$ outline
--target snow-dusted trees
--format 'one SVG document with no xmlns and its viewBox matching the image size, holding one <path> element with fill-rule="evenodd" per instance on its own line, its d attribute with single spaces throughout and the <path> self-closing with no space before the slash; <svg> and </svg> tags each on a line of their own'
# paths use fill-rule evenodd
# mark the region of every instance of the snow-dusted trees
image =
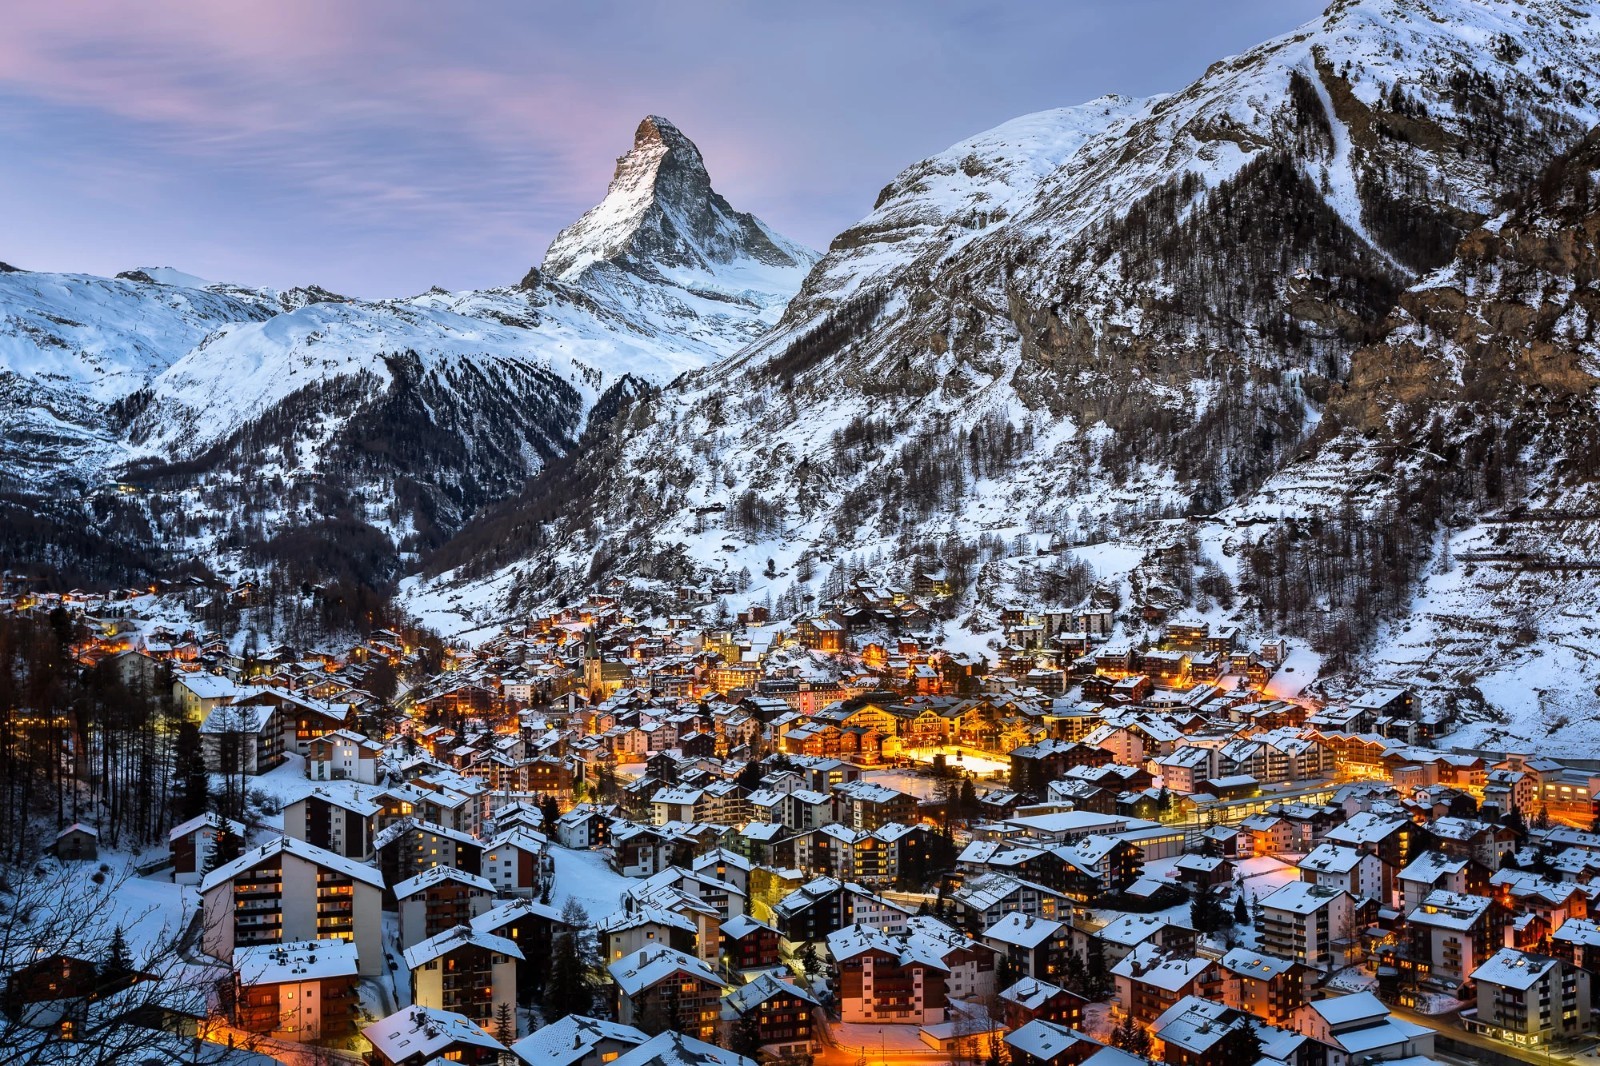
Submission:
<svg viewBox="0 0 1600 1066">
<path fill-rule="evenodd" d="M 230 1049 L 163 1029 L 163 1019 L 210 1014 L 211 983 L 205 967 L 187 962 L 181 918 L 129 910 L 122 901 L 127 882 L 77 864 L 66 868 L 49 863 L 31 868 L 0 867 L 0 958 L 12 964 L 0 1009 L 0 1066 L 70 1062 L 77 1066 L 115 1066 L 129 1062 L 164 1061 L 204 1064 L 223 1062 Z M 234 1043 L 245 1048 L 254 1043 L 251 1034 L 235 1033 Z"/>
</svg>

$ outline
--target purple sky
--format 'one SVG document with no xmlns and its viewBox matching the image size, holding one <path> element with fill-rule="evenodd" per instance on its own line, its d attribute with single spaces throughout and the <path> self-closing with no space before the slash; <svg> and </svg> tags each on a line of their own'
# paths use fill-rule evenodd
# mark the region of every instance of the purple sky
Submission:
<svg viewBox="0 0 1600 1066">
<path fill-rule="evenodd" d="M 170 265 L 216 280 L 284 286 L 314 282 L 350 294 L 375 296 L 512 283 L 539 259 L 553 234 L 596 202 L 642 115 L 666 115 L 700 146 L 719 192 L 789 236 L 818 247 L 869 210 L 878 190 L 904 165 L 1017 115 L 1117 92 L 1135 96 L 1179 89 L 1213 62 L 1317 16 L 1323 0 L 1057 0 L 1037 3 L 749 2 L 420 3 L 407 0 L 272 0 L 266 3 L 57 1 L 8 7 L 0 34 L 0 259 L 25 268 L 110 273 L 136 266 Z"/>
</svg>

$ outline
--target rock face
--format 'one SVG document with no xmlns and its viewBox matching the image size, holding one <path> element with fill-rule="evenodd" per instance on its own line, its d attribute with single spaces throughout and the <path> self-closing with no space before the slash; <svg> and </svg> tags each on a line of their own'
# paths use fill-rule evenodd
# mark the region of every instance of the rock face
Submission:
<svg viewBox="0 0 1600 1066">
<path fill-rule="evenodd" d="M 1273 583 L 1285 572 L 1327 573 L 1311 582 L 1302 628 L 1315 629 L 1310 616 L 1342 613 L 1398 590 L 1397 600 L 1377 618 L 1375 647 L 1361 649 L 1364 674 L 1418 686 L 1431 713 L 1457 725 L 1450 742 L 1470 747 L 1538 749 L 1555 741 L 1570 756 L 1599 754 L 1600 629 L 1600 347 L 1595 327 L 1600 301 L 1600 133 L 1597 129 L 1525 191 L 1516 206 L 1465 236 L 1453 260 L 1402 294 L 1382 339 L 1354 353 L 1349 380 L 1335 392 L 1301 459 L 1211 521 L 1208 535 L 1235 554 L 1254 558 L 1255 580 Z M 1339 528 L 1355 531 L 1367 545 L 1350 573 L 1328 563 Z"/>
<path fill-rule="evenodd" d="M 699 149 L 667 119 L 651 115 L 639 123 L 631 150 L 620 158 L 604 200 L 554 238 L 539 269 L 545 274 L 568 283 L 580 280 L 587 271 L 602 263 L 649 276 L 680 271 L 715 276 L 722 267 L 756 263 L 779 271 L 809 268 L 816 255 L 773 232 L 755 216 L 735 210 L 714 190 Z"/>
<path fill-rule="evenodd" d="M 76 581 L 129 578 L 193 557 L 214 565 L 264 565 L 291 555 L 317 560 L 304 571 L 313 580 L 319 566 L 385 582 L 419 553 L 437 547 L 478 510 L 517 490 L 528 477 L 576 447 L 595 411 L 606 417 L 673 378 L 724 356 L 771 328 L 816 256 L 731 207 L 711 187 L 698 149 L 666 120 L 648 119 L 604 203 L 562 234 L 549 262 L 569 257 L 567 270 L 531 270 L 516 287 L 375 301 L 351 299 L 313 285 L 280 292 L 212 283 L 167 267 L 140 268 L 111 279 L 10 270 L 0 276 L 0 507 L 25 539 L 0 538 L 0 565 L 50 563 Z M 41 551 L 52 538 L 71 551 Z"/>
</svg>

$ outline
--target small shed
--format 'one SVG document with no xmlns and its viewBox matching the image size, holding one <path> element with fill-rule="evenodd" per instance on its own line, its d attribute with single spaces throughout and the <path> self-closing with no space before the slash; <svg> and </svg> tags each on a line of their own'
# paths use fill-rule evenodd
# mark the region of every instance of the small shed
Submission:
<svg viewBox="0 0 1600 1066">
<path fill-rule="evenodd" d="M 63 861 L 92 860 L 98 859 L 98 830 L 83 823 L 75 822 L 59 832 L 56 836 L 50 848 L 51 853 Z"/>
</svg>

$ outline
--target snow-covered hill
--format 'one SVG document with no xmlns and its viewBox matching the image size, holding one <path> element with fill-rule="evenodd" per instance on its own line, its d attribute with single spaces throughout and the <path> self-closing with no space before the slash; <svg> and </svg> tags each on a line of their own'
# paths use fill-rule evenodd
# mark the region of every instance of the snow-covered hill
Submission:
<svg viewBox="0 0 1600 1066">
<path fill-rule="evenodd" d="M 1401 292 L 1452 259 L 1457 241 L 1536 182 L 1545 165 L 1599 121 L 1600 3 L 1547 0 L 1340 0 L 1315 22 L 1213 66 L 1193 84 L 1149 101 L 1109 99 L 1014 121 L 910 167 L 885 189 L 872 213 L 839 236 L 767 336 L 652 399 L 587 473 L 595 488 L 554 521 L 537 491 L 525 516 L 495 517 L 532 549 L 523 563 L 445 549 L 412 600 L 482 618 L 582 587 L 597 565 L 662 580 L 755 574 L 753 594 L 800 604 L 835 566 L 873 558 L 905 575 L 915 564 L 956 573 L 965 585 L 956 623 L 980 616 L 1014 585 L 1000 573 L 1049 563 L 1038 548 L 1111 541 L 1146 550 L 1187 539 L 1188 519 L 1248 499 L 1287 465 L 1350 374 L 1352 355 L 1379 337 Z M 1131 587 L 1178 604 L 1188 592 L 1147 566 Z"/>
<path fill-rule="evenodd" d="M 546 462 L 573 449 L 601 398 L 633 395 L 726 355 L 770 329 L 816 256 L 730 206 L 712 188 L 698 149 L 664 119 L 647 119 L 602 204 L 559 237 L 552 250 L 563 271 L 533 271 L 516 287 L 378 301 L 349 299 L 313 286 L 285 291 L 212 283 L 170 267 L 136 269 L 111 279 L 7 269 L 0 273 L 0 397 L 6 429 L 0 445 L 0 488 L 75 522 L 64 498 L 121 485 L 89 511 L 88 528 L 170 559 L 195 551 L 208 561 L 306 525 L 346 519 L 373 525 L 405 552 L 439 542 L 481 506 L 513 490 Z M 294 498 L 290 485 L 340 485 Z"/>
</svg>

